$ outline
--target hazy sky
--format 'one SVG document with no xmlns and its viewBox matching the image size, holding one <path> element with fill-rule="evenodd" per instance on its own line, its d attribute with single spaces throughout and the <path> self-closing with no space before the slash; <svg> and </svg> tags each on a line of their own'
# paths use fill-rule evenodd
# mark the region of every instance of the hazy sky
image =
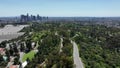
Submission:
<svg viewBox="0 0 120 68">
<path fill-rule="evenodd" d="M 42 16 L 94 16 L 92 17 L 97 16 L 95 17 L 101 16 L 99 17 L 104 16 L 120 16 L 120 0 L 0 0 L 0 16 L 17 16 L 21 14 L 27 14 L 25 13 L 36 14 L 34 15 L 39 14 Z"/>
</svg>

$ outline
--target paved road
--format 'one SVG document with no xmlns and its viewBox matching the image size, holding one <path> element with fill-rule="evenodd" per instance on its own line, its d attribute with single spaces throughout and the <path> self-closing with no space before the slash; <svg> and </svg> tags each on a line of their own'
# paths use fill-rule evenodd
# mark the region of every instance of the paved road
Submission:
<svg viewBox="0 0 120 68">
<path fill-rule="evenodd" d="M 59 38 L 61 39 L 60 48 L 60 54 L 62 52 L 63 44 L 63 38 Z"/>
<path fill-rule="evenodd" d="M 22 64 L 22 59 L 25 53 L 23 52 L 18 53 L 20 54 L 20 56 L 19 60 Z"/>
<path fill-rule="evenodd" d="M 77 45 L 74 41 L 71 40 L 71 42 L 73 45 L 73 56 L 75 67 L 76 68 L 84 68 L 84 66 L 82 62 L 80 57 L 79 56 L 79 51 Z"/>
</svg>

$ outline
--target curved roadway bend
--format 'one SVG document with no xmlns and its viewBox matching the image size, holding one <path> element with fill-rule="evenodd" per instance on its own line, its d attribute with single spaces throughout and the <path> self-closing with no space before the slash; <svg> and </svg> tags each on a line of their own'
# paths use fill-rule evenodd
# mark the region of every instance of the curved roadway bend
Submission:
<svg viewBox="0 0 120 68">
<path fill-rule="evenodd" d="M 79 51 L 77 45 L 74 41 L 71 40 L 71 42 L 73 45 L 73 56 L 75 67 L 76 68 L 84 68 L 84 66 L 82 62 L 80 57 L 79 56 Z"/>
</svg>

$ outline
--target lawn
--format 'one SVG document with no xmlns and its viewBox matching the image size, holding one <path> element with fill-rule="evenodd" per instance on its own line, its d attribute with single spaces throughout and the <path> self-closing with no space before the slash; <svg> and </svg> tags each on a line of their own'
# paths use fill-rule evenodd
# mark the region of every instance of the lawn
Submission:
<svg viewBox="0 0 120 68">
<path fill-rule="evenodd" d="M 33 50 L 28 53 L 26 55 L 25 53 L 22 59 L 23 62 L 27 60 L 28 57 L 30 61 L 34 58 L 35 52 Z"/>
</svg>

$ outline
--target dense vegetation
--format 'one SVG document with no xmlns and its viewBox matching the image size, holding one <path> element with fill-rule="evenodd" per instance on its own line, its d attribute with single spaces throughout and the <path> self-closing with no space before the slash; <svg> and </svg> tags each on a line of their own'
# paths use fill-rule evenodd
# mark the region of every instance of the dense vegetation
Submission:
<svg viewBox="0 0 120 68">
<path fill-rule="evenodd" d="M 99 25 L 95 26 L 88 26 L 80 27 L 79 31 L 76 36 L 75 38 L 74 36 L 75 41 L 77 42 L 79 46 L 79 51 L 81 59 L 82 57 L 83 63 L 84 63 L 86 68 L 119 68 L 120 66 L 120 61 L 119 63 L 120 57 L 120 29 L 116 28 L 107 27 L 103 26 L 98 26 Z"/>
<path fill-rule="evenodd" d="M 17 40 L 24 41 L 26 44 L 28 49 L 24 58 L 23 61 L 27 60 L 29 62 L 26 68 L 36 68 L 34 67 L 43 68 L 72 68 L 74 67 L 73 58 L 73 47 L 70 41 L 71 38 L 73 40 L 78 44 L 80 57 L 82 58 L 82 62 L 84 63 L 85 68 L 120 68 L 120 29 L 118 28 L 113 27 L 109 27 L 102 25 L 95 25 L 91 24 L 87 25 L 84 25 L 80 23 L 66 22 L 47 22 L 45 23 L 30 23 L 29 22 L 30 26 L 23 29 L 22 31 L 27 32 L 22 36 L 17 38 L 9 41 L 5 41 L 0 44 L 0 47 L 5 47 L 5 44 L 8 42 L 12 42 Z M 17 52 L 16 47 L 18 46 L 14 46 L 14 47 L 7 51 L 10 55 L 13 55 L 13 51 L 14 52 Z M 36 53 L 33 52 L 33 49 L 31 45 L 31 42 L 36 42 L 35 48 L 38 49 L 38 52 Z M 60 46 L 61 38 L 63 38 L 63 42 L 62 43 L 63 45 L 62 52 L 60 52 Z M 21 48 L 20 50 L 24 52 L 25 49 L 24 46 L 21 46 Z M 6 62 L 2 62 L 1 65 L 2 65 L 3 63 L 4 67 Z M 19 64 L 16 58 L 16 64 Z M 19 54 L 18 56 L 17 53 L 15 55 L 19 57 Z M 0 59 L 0 61 L 3 61 L 3 59 Z M 32 53 L 32 57 L 28 57 L 31 56 Z M 1 54 L 0 57 L 2 57 Z M 20 44 L 22 45 L 24 44 Z M 14 49 L 14 51 L 12 50 Z"/>
<path fill-rule="evenodd" d="M 103 26 L 104 25 L 83 25 L 79 23 L 44 23 L 44 26 L 43 24 L 40 26 L 42 30 L 42 28 L 47 28 L 45 29 L 52 28 L 48 30 L 55 30 L 59 31 L 59 34 L 64 37 L 70 38 L 70 37 L 74 39 L 77 43 L 79 47 L 79 49 L 80 57 L 81 57 L 86 68 L 114 68 L 118 67 L 119 68 L 120 66 L 120 61 L 119 63 L 120 57 L 120 30 L 119 28 Z M 48 26 L 45 26 L 46 25 Z"/>
<path fill-rule="evenodd" d="M 61 31 L 57 31 L 54 26 L 54 29 L 53 27 L 53 25 L 49 24 L 51 23 L 46 24 L 47 23 L 43 24 L 45 25 L 41 24 L 42 25 L 34 24 L 30 27 L 33 28 L 32 30 L 35 32 L 35 33 L 41 31 L 39 30 L 44 30 L 43 33 L 44 31 L 44 35 L 41 37 L 42 41 L 43 42 L 39 43 L 39 47 L 38 48 L 39 52 L 37 53 L 35 57 L 28 65 L 27 67 L 26 65 L 26 68 L 35 67 L 35 66 L 39 67 L 43 68 L 41 67 L 48 68 L 53 68 L 51 67 L 56 68 L 73 68 L 73 60 L 72 55 L 73 49 L 71 48 L 73 48 L 68 37 L 66 37 L 67 35 L 63 38 L 63 43 L 62 43 L 63 45 L 62 52 L 60 52 L 60 43 L 61 45 L 60 40 L 61 42 L 60 38 L 63 37 L 61 36 L 67 34 L 67 32 L 62 33 Z M 58 35 L 55 35 L 56 31 L 58 32 Z M 47 31 L 49 32 L 45 33 L 46 29 Z M 38 36 L 34 34 L 36 36 L 37 36 L 38 39 Z M 35 29 L 34 27 L 34 25 L 35 27 L 36 25 Z M 39 27 L 40 28 L 36 28 L 37 27 Z M 30 29 L 29 31 L 31 31 L 31 29 Z M 27 30 L 29 29 L 28 27 Z M 48 29 L 45 28 L 50 28 Z M 52 27 L 53 29 L 51 29 Z"/>
</svg>

